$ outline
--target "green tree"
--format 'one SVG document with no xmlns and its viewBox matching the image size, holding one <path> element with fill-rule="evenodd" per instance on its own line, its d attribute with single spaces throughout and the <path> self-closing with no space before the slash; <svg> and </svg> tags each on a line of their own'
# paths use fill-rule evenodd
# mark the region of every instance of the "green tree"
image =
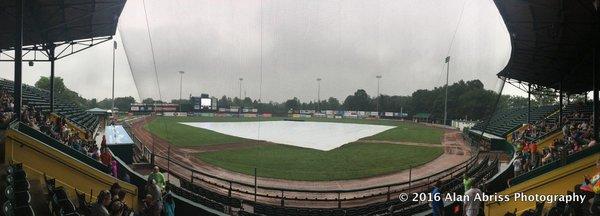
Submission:
<svg viewBox="0 0 600 216">
<path fill-rule="evenodd" d="M 367 111 L 372 110 L 373 105 L 369 96 L 364 89 L 358 89 L 354 94 L 347 97 L 346 98 L 344 102 L 343 106 L 346 110 Z"/>
<path fill-rule="evenodd" d="M 55 98 L 70 102 L 84 109 L 88 109 L 91 108 L 87 100 L 79 95 L 79 94 L 71 90 L 66 87 L 62 78 L 60 77 L 54 77 L 54 90 Z M 38 88 L 50 91 L 50 81 L 49 77 L 41 76 L 36 83 L 33 85 Z"/>
<path fill-rule="evenodd" d="M 553 105 L 557 103 L 558 95 L 556 91 L 550 88 L 540 86 L 536 86 L 532 91 L 532 95 L 535 99 L 539 105 Z"/>
<path fill-rule="evenodd" d="M 147 99 L 143 99 L 142 102 L 142 103 L 147 104 L 154 104 L 155 102 L 155 100 L 151 98 L 145 98 Z"/>
<path fill-rule="evenodd" d="M 291 110 L 289 109 L 295 110 L 299 109 L 300 105 L 300 102 L 298 98 L 294 97 L 293 99 L 290 99 L 285 102 L 285 106 L 286 110 Z"/>
</svg>

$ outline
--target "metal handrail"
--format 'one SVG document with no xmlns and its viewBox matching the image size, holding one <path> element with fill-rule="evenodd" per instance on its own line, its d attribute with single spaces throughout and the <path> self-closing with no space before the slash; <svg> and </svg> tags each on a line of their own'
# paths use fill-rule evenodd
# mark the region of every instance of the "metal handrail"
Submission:
<svg viewBox="0 0 600 216">
<path fill-rule="evenodd" d="M 454 177 L 460 176 L 471 167 L 476 165 L 483 166 L 483 164 L 477 164 L 479 155 L 478 150 L 477 153 L 467 160 L 461 163 L 431 175 L 408 181 L 375 186 L 352 189 L 322 190 L 302 189 L 293 189 L 264 186 L 227 179 L 197 170 L 191 168 L 177 161 L 170 160 L 166 156 L 153 154 L 152 156 L 167 160 L 174 166 L 178 166 L 187 171 L 191 172 L 191 176 L 185 178 L 185 174 L 175 172 L 171 172 L 181 180 L 198 187 L 204 187 L 200 184 L 211 187 L 215 187 L 212 193 L 225 192 L 222 196 L 232 198 L 232 193 L 237 193 L 236 197 L 240 199 L 248 199 L 242 196 L 252 196 L 281 201 L 282 207 L 286 201 L 300 201 L 334 203 L 341 207 L 343 202 L 348 202 L 380 198 L 384 200 L 387 195 L 387 202 L 391 199 L 392 194 L 416 192 L 427 190 L 436 182 L 443 179 L 450 180 Z M 360 192 L 362 191 L 367 193 L 350 197 L 341 195 L 348 193 Z M 306 195 L 298 197 L 298 193 L 302 193 Z M 328 195 L 320 197 L 316 194 Z"/>
</svg>

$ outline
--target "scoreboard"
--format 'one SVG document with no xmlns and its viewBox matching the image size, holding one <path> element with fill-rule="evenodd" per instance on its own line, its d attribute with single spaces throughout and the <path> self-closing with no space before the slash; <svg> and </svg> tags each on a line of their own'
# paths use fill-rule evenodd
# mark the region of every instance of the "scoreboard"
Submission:
<svg viewBox="0 0 600 216">
<path fill-rule="evenodd" d="M 195 112 L 208 111 L 212 111 L 217 109 L 217 99 L 208 97 L 207 95 L 203 95 L 199 97 L 191 97 L 190 99 L 192 106 L 192 110 Z"/>
</svg>

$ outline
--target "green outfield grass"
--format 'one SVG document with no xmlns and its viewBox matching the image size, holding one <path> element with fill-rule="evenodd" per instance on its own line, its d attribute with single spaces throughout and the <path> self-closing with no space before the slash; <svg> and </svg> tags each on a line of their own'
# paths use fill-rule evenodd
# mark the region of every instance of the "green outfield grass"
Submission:
<svg viewBox="0 0 600 216">
<path fill-rule="evenodd" d="M 248 142 L 249 140 L 219 133 L 205 129 L 179 124 L 179 122 L 227 122 L 250 121 L 257 121 L 257 118 L 237 118 L 215 117 L 159 117 L 144 126 L 145 129 L 177 146 L 191 146 L 214 145 L 232 143 Z M 410 122 L 403 122 L 387 120 L 351 119 L 315 119 L 305 119 L 308 121 L 349 123 L 362 124 L 369 124 L 395 126 L 395 128 L 388 130 L 370 137 L 362 138 L 366 140 L 380 140 L 385 141 L 408 142 L 440 144 L 443 134 L 443 130 Z M 271 118 L 261 118 L 261 121 L 271 121 L 282 120 L 285 118 L 277 117 Z"/>
<path fill-rule="evenodd" d="M 257 168 L 257 175 L 263 177 L 294 180 L 319 181 L 353 179 L 386 174 L 396 172 L 426 163 L 434 159 L 443 153 L 443 149 L 439 147 L 425 147 L 378 143 L 366 143 L 354 142 L 330 151 L 323 151 L 284 145 L 274 145 L 260 146 L 251 148 L 202 153 L 196 155 L 200 159 L 214 165 L 233 171 L 253 175 L 254 168 Z"/>
</svg>

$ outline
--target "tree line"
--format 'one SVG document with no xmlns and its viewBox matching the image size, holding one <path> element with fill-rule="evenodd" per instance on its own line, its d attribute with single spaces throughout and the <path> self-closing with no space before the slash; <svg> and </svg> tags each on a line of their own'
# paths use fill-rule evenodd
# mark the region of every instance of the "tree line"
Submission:
<svg viewBox="0 0 600 216">
<path fill-rule="evenodd" d="M 379 104 L 379 112 L 401 112 L 406 113 L 410 116 L 419 113 L 428 113 L 439 119 L 443 118 L 445 95 L 445 86 L 441 86 L 431 89 L 418 89 L 410 95 L 403 96 L 399 95 L 369 95 L 364 89 L 359 89 L 353 94 L 348 96 L 342 101 L 334 97 L 330 97 L 321 101 L 301 101 L 296 97 L 280 102 L 260 102 L 249 97 L 244 98 L 221 96 L 216 104 L 221 108 L 237 107 L 256 108 L 262 113 L 284 114 L 291 110 L 339 110 L 362 111 L 376 111 Z M 467 81 L 461 80 L 448 86 L 448 119 L 472 119 L 479 120 L 490 116 L 495 109 L 501 109 L 523 107 L 527 106 L 528 101 L 526 97 L 502 95 L 498 99 L 498 93 L 494 91 L 485 89 L 483 83 L 478 79 Z M 93 99 L 86 99 L 65 86 L 62 78 L 55 77 L 55 93 L 57 97 L 72 102 L 85 109 L 97 107 L 105 109 L 111 109 L 112 101 L 109 97 L 101 100 Z M 532 95 L 532 106 L 556 104 L 556 96 L 551 89 L 537 89 L 538 94 Z M 132 103 L 136 102 L 134 97 L 115 97 L 115 107 L 122 111 L 129 111 Z M 192 110 L 192 105 L 188 99 L 180 100 L 176 99 L 169 102 L 182 105 L 182 110 Z M 49 90 L 49 77 L 42 77 L 34 85 L 39 88 Z M 147 97 L 140 102 L 150 104 L 157 103 L 165 103 Z M 577 100 L 583 100 L 580 96 Z"/>
</svg>

